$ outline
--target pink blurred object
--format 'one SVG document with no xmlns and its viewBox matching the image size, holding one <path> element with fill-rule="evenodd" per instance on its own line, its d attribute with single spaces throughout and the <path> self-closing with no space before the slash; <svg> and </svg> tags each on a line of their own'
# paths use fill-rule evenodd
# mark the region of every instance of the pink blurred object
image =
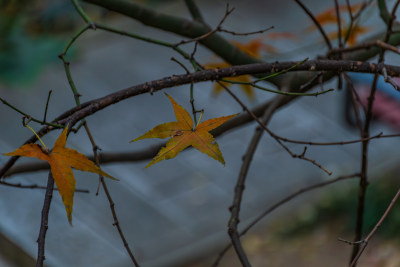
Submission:
<svg viewBox="0 0 400 267">
<path fill-rule="evenodd" d="M 385 93 L 377 90 L 375 94 L 375 98 L 372 110 L 373 114 L 373 118 L 378 121 L 380 121 L 386 124 L 396 131 L 400 131 L 400 101 L 391 97 Z M 368 100 L 370 88 L 371 87 L 364 85 L 356 87 L 358 92 L 363 106 L 367 107 Z"/>
</svg>

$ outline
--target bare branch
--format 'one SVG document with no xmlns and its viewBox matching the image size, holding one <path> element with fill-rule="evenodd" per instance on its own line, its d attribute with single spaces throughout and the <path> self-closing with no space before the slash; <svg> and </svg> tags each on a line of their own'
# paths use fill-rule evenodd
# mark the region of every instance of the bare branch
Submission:
<svg viewBox="0 0 400 267">
<path fill-rule="evenodd" d="M 357 173 L 352 175 L 341 176 L 337 178 L 323 182 L 312 185 L 301 189 L 292 194 L 289 195 L 272 205 L 266 210 L 258 216 L 246 227 L 240 232 L 240 236 L 244 235 L 253 227 L 269 214 L 278 208 L 306 192 L 311 191 L 315 189 L 324 187 L 328 185 L 333 184 L 340 181 L 358 177 L 361 175 Z M 233 244 L 229 244 L 221 251 L 212 266 L 214 267 L 218 266 L 223 257 L 232 245 Z"/>
<path fill-rule="evenodd" d="M 252 159 L 260 140 L 263 133 L 259 127 L 257 127 L 253 136 L 253 137 L 243 158 L 243 161 L 236 184 L 234 192 L 235 192 L 234 196 L 233 203 L 230 208 L 231 214 L 228 224 L 228 233 L 231 237 L 232 243 L 239 258 L 243 265 L 244 266 L 250 266 L 246 255 L 242 248 L 238 231 L 239 216 L 245 184 L 246 179 L 250 166 Z M 263 125 L 267 125 L 271 117 L 282 99 L 282 97 L 276 99 L 275 102 L 266 109 L 260 121 Z"/>
<path fill-rule="evenodd" d="M 321 25 L 315 17 L 307 7 L 299 0 L 295 0 L 295 1 L 304 11 L 311 19 L 314 23 L 320 32 L 323 37 L 324 40 L 329 49 L 332 49 L 332 45 L 327 35 Z"/>
<path fill-rule="evenodd" d="M 54 186 L 54 180 L 52 175 L 49 171 L 48 181 L 45 196 L 44 202 L 42 210 L 41 224 L 39 234 L 37 241 L 38 245 L 38 254 L 37 258 L 36 267 L 42 267 L 45 259 L 45 254 L 44 256 L 45 250 L 45 239 L 48 227 L 48 216 L 52 198 L 52 194 Z"/>
<path fill-rule="evenodd" d="M 282 71 L 290 68 L 299 62 L 276 62 L 272 63 L 265 63 L 236 66 L 220 69 L 199 71 L 195 73 L 183 75 L 176 75 L 148 82 L 127 88 L 97 99 L 86 102 L 65 112 L 52 121 L 62 125 L 68 122 L 73 126 L 80 120 L 97 112 L 111 105 L 131 97 L 145 93 L 154 92 L 164 89 L 180 85 L 204 81 L 215 80 L 224 77 L 232 77 L 247 74 L 263 74 Z M 385 65 L 366 62 L 341 60 L 310 60 L 290 70 L 290 72 L 297 71 L 348 71 L 383 74 L 383 67 L 386 68 L 388 75 L 395 77 L 400 77 L 400 67 L 384 64 Z M 16 161 L 18 157 L 12 157 L 0 170 L 0 177 L 2 177 Z M 53 127 L 45 127 L 36 133 L 41 137 L 53 129 Z M 33 143 L 37 140 L 36 136 L 33 136 L 24 143 Z M 307 90 L 312 87 L 315 83 L 310 83 L 300 89 Z M 327 72 L 327 78 L 331 77 Z"/>
<path fill-rule="evenodd" d="M 400 189 L 399 189 L 391 201 L 389 205 L 380 219 L 365 239 L 359 241 L 353 242 L 351 243 L 356 244 L 362 244 L 361 248 L 359 249 L 358 253 L 351 263 L 349 267 L 354 267 L 365 249 L 368 244 L 368 243 L 375 233 L 380 227 L 392 209 L 395 203 L 396 203 L 400 196 Z"/>
<path fill-rule="evenodd" d="M 220 32 L 225 32 L 233 35 L 240 36 L 245 36 L 257 34 L 261 34 L 272 29 L 274 29 L 274 26 L 272 26 L 261 30 L 248 32 L 243 33 L 239 33 L 234 31 L 227 30 L 220 27 L 218 30 Z"/>
<path fill-rule="evenodd" d="M 36 184 L 31 184 L 27 185 L 19 183 L 13 184 L 15 183 L 10 183 L 3 181 L 0 180 L 0 184 L 6 186 L 18 188 L 25 189 L 46 189 L 48 188 L 44 186 L 40 186 Z M 83 189 L 75 189 L 75 192 L 82 193 L 89 193 L 89 190 Z M 54 188 L 55 191 L 58 191 L 58 188 Z M 48 169 L 47 167 L 46 170 Z"/>
</svg>

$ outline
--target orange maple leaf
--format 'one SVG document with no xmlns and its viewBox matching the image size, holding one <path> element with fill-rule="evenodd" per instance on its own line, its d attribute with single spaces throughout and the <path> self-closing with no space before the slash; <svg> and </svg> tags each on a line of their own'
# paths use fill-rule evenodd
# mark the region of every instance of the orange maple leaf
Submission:
<svg viewBox="0 0 400 267">
<path fill-rule="evenodd" d="M 298 38 L 296 34 L 289 32 L 272 32 L 265 35 L 265 38 L 269 40 L 284 39 L 289 39 L 296 40 Z"/>
<path fill-rule="evenodd" d="M 350 35 L 347 41 L 349 45 L 353 45 L 357 43 L 357 37 L 368 32 L 371 31 L 371 27 L 362 26 L 358 25 L 355 25 L 351 30 Z M 344 37 L 347 35 L 348 29 L 349 28 L 347 28 L 343 30 L 342 36 Z"/>
<path fill-rule="evenodd" d="M 359 36 L 368 32 L 371 30 L 371 27 L 361 26 L 359 25 L 355 25 L 352 29 L 351 31 L 348 39 L 347 42 L 349 45 L 353 45 L 357 43 L 357 39 Z M 328 34 L 328 38 L 331 39 L 335 39 L 339 36 L 337 36 L 337 32 L 332 32 Z M 342 30 L 342 37 L 344 38 L 346 37 L 348 32 L 348 28 Z"/>
<path fill-rule="evenodd" d="M 231 41 L 234 45 L 242 51 L 253 57 L 257 58 L 261 58 L 261 51 L 266 51 L 270 53 L 276 53 L 276 49 L 272 46 L 264 43 L 263 42 L 261 38 L 256 38 L 246 43 L 242 43 L 235 41 Z"/>
<path fill-rule="evenodd" d="M 277 49 L 273 46 L 265 43 L 264 44 L 263 39 L 270 39 L 274 40 L 279 39 L 296 39 L 296 35 L 288 32 L 274 32 L 252 40 L 246 43 L 242 43 L 235 41 L 231 41 L 238 49 L 255 58 L 261 58 L 261 52 L 265 51 L 269 53 L 276 53 Z M 248 84 L 240 84 L 240 86 L 244 92 L 250 99 L 254 99 L 254 90 L 252 86 Z M 205 64 L 205 68 L 208 69 L 223 68 L 230 67 L 231 65 L 222 61 L 221 63 L 213 63 Z M 249 75 L 241 75 L 243 76 L 231 77 L 228 80 L 250 83 L 251 80 Z M 223 92 L 223 88 L 219 83 L 215 83 L 213 90 L 213 95 L 218 95 L 222 90 Z M 228 87 L 232 84 L 224 82 L 220 82 Z"/>
<path fill-rule="evenodd" d="M 269 53 L 276 53 L 277 49 L 273 46 L 268 44 L 265 44 L 262 40 L 266 38 L 274 40 L 275 39 L 295 39 L 297 35 L 287 32 L 277 32 L 273 33 L 270 33 L 262 37 L 251 40 L 246 43 L 242 43 L 235 41 L 231 41 L 238 49 L 255 58 L 261 58 L 261 52 L 265 51 Z M 240 86 L 244 92 L 250 99 L 254 99 L 254 90 L 252 86 L 248 84 L 240 84 Z M 223 68 L 230 67 L 231 65 L 222 61 L 221 63 L 213 63 L 205 64 L 205 68 L 208 69 Z M 241 75 L 243 76 L 232 77 L 228 78 L 233 81 L 250 83 L 251 80 L 249 75 Z M 223 91 L 223 87 L 219 84 L 215 83 L 213 90 L 213 94 L 216 95 Z M 224 82 L 220 82 L 228 87 L 232 84 Z"/>
<path fill-rule="evenodd" d="M 322 25 L 331 24 L 336 24 L 337 22 L 336 10 L 334 6 L 330 8 L 326 9 L 315 16 L 316 20 Z M 362 4 L 360 3 L 356 3 L 358 4 L 350 5 L 351 12 L 353 13 L 357 11 L 361 8 Z M 347 5 L 339 5 L 339 11 L 342 12 L 348 12 L 348 8 Z M 315 30 L 317 27 L 313 25 L 309 27 L 308 26 L 307 31 Z M 343 22 L 343 20 L 340 21 Z"/>
<path fill-rule="evenodd" d="M 10 156 L 35 157 L 36 158 L 47 161 L 50 165 L 52 175 L 62 198 L 66 210 L 69 223 L 71 224 L 72 218 L 73 197 L 75 190 L 75 179 L 71 167 L 78 170 L 91 172 L 116 180 L 118 180 L 103 171 L 91 161 L 82 154 L 74 150 L 65 147 L 68 127 L 66 127 L 56 141 L 53 148 L 49 151 L 46 146 L 46 149 L 36 144 L 25 144 L 13 152 L 6 153 L 3 155 Z"/>
<path fill-rule="evenodd" d="M 161 148 L 157 155 L 153 159 L 146 167 L 146 168 L 158 162 L 176 157 L 181 151 L 190 146 L 192 146 L 201 152 L 206 154 L 224 165 L 225 162 L 219 147 L 214 138 L 209 132 L 238 114 L 207 120 L 195 126 L 188 112 L 171 97 L 167 93 L 166 95 L 172 103 L 177 121 L 161 124 L 155 127 L 141 136 L 131 141 L 132 142 L 148 138 L 170 138 L 165 147 Z"/>
</svg>

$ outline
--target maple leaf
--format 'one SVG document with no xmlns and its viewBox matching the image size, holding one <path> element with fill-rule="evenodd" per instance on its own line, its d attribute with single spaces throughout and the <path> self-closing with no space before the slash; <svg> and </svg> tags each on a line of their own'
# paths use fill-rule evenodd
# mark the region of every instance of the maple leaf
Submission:
<svg viewBox="0 0 400 267">
<path fill-rule="evenodd" d="M 256 38 L 246 43 L 242 43 L 235 41 L 231 41 L 234 45 L 242 51 L 253 57 L 257 58 L 261 58 L 261 51 L 266 51 L 270 53 L 276 53 L 276 49 L 272 46 L 264 43 L 263 42 L 261 38 Z"/>
<path fill-rule="evenodd" d="M 336 10 L 335 7 L 331 7 L 316 15 L 315 18 L 320 24 L 321 25 L 334 24 L 338 23 L 337 22 Z M 360 9 L 362 5 L 361 3 L 357 3 L 357 4 L 350 5 L 350 9 L 353 14 Z M 348 12 L 348 8 L 347 5 L 339 5 L 339 7 L 338 8 L 340 12 Z M 313 25 L 309 27 L 308 26 L 307 31 L 311 31 L 316 29 L 318 28 L 314 25 Z M 342 18 L 340 22 L 343 22 Z"/>
<path fill-rule="evenodd" d="M 296 35 L 296 34 L 289 32 L 272 32 L 267 34 L 266 35 L 266 39 L 270 40 L 283 39 L 290 39 L 295 40 L 299 38 Z"/>
<path fill-rule="evenodd" d="M 166 94 L 172 103 L 177 121 L 161 124 L 155 127 L 141 136 L 131 141 L 132 142 L 149 138 L 170 138 L 165 147 L 161 148 L 157 155 L 153 159 L 146 167 L 146 168 L 158 162 L 176 157 L 181 151 L 190 146 L 192 146 L 201 152 L 204 153 L 225 165 L 225 162 L 219 147 L 214 138 L 209 132 L 238 114 L 207 120 L 195 126 L 188 112 L 181 106 L 170 96 Z"/>
<path fill-rule="evenodd" d="M 371 31 L 371 27 L 357 25 L 351 29 L 350 35 L 347 41 L 350 44 L 348 45 L 353 45 L 357 43 L 357 40 L 358 36 L 359 36 L 370 31 Z M 347 28 L 343 30 L 342 36 L 345 37 L 347 34 L 348 30 Z"/>
<path fill-rule="evenodd" d="M 237 48 L 249 55 L 256 58 L 261 58 L 261 51 L 266 51 L 272 53 L 276 53 L 276 49 L 273 46 L 265 44 L 262 42 L 261 38 L 257 38 L 250 41 L 246 43 L 242 43 L 235 41 L 231 41 Z M 241 84 L 240 86 L 245 94 L 251 99 L 254 99 L 254 90 L 252 86 L 247 84 Z M 224 62 L 219 63 L 210 63 L 204 65 L 206 69 L 224 68 L 232 66 L 231 64 Z M 251 80 L 249 75 L 241 75 L 243 76 L 232 77 L 228 78 L 233 81 L 246 82 L 250 84 Z M 223 91 L 223 87 L 219 84 L 215 82 L 213 89 L 213 94 L 216 95 Z M 231 85 L 230 83 L 222 82 L 221 83 L 228 87 Z M 278 36 L 274 36 L 274 38 L 279 38 Z"/>
<path fill-rule="evenodd" d="M 367 33 L 371 30 L 371 27 L 362 26 L 358 25 L 355 25 L 351 30 L 349 37 L 347 41 L 347 42 L 349 45 L 353 45 L 357 43 L 357 38 L 361 35 Z M 335 39 L 339 36 L 337 36 L 337 32 L 332 32 L 328 34 L 328 38 L 331 39 Z M 344 39 L 347 35 L 349 29 L 347 28 L 342 30 L 342 36 Z"/>
<path fill-rule="evenodd" d="M 67 135 L 68 127 L 66 127 L 56 141 L 53 148 L 49 152 L 48 148 L 44 148 L 36 144 L 25 144 L 13 152 L 6 153 L 3 155 L 10 156 L 35 157 L 36 158 L 47 161 L 50 165 L 52 175 L 62 198 L 66 210 L 69 223 L 71 224 L 72 218 L 73 197 L 75 190 L 75 179 L 71 167 L 78 170 L 96 173 L 105 177 L 115 180 L 117 179 L 104 172 L 97 166 L 83 155 L 75 150 L 71 149 L 65 147 Z"/>
<path fill-rule="evenodd" d="M 296 35 L 288 32 L 273 32 L 275 33 L 270 33 L 262 37 L 251 40 L 246 43 L 242 43 L 235 41 L 231 41 L 238 49 L 255 58 L 261 58 L 261 52 L 265 51 L 269 53 L 277 53 L 277 49 L 273 46 L 268 44 L 265 44 L 262 40 L 267 38 L 271 40 L 282 39 L 296 39 Z M 240 84 L 240 86 L 244 92 L 250 99 L 254 100 L 254 90 L 252 86 L 248 84 Z M 226 68 L 231 66 L 230 64 L 225 62 L 219 63 L 209 63 L 204 65 L 206 69 Z M 251 80 L 249 75 L 241 75 L 243 76 L 232 77 L 228 78 L 233 81 L 250 83 Z M 223 87 L 219 83 L 215 83 L 213 89 L 213 94 L 216 95 L 223 91 Z M 226 82 L 220 82 L 227 87 L 231 86 L 231 84 Z"/>
<path fill-rule="evenodd" d="M 252 86 L 248 84 L 240 84 L 240 86 L 245 94 L 251 99 L 254 99 L 254 90 Z M 214 69 L 230 67 L 231 66 L 230 64 L 225 62 L 220 62 L 222 63 L 214 63 L 206 64 L 205 67 L 207 69 Z M 229 80 L 248 83 L 252 82 L 249 75 L 240 75 L 242 76 L 230 77 L 229 76 Z M 212 94 L 216 96 L 224 90 L 224 88 L 218 83 L 214 83 Z M 221 83 L 227 87 L 231 86 L 231 84 L 226 82 L 221 81 Z"/>
</svg>

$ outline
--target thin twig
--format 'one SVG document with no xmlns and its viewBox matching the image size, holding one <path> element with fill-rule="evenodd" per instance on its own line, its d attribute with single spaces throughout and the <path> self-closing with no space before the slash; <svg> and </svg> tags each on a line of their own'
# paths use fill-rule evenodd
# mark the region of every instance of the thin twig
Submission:
<svg viewBox="0 0 400 267">
<path fill-rule="evenodd" d="M 140 151 L 130 152 L 99 153 L 99 161 L 101 165 L 108 164 L 128 162 L 139 162 L 147 160 L 153 158 L 162 147 L 165 146 L 165 142 L 164 144 L 155 145 Z M 393 134 L 385 135 L 382 133 L 377 133 L 379 134 L 364 139 L 360 139 L 347 141 L 333 142 L 317 142 L 287 139 L 283 137 L 279 137 L 280 140 L 291 143 L 315 146 L 329 146 L 346 145 L 351 144 L 360 143 L 367 140 L 371 140 L 385 138 L 389 138 L 400 137 L 400 134 Z M 9 177 L 17 174 L 34 172 L 38 171 L 49 170 L 49 165 L 45 162 L 37 162 L 33 163 L 25 163 L 19 164 L 9 170 L 3 177 Z M 228 128 L 220 128 L 223 129 L 216 133 L 216 135 L 213 131 L 213 136 L 216 137 L 229 130 L 234 129 L 230 127 Z M 89 160 L 94 161 L 93 155 L 85 155 Z M 234 126 L 236 128 L 244 124 L 241 123 Z"/>
<path fill-rule="evenodd" d="M 354 24 L 364 11 L 371 3 L 375 1 L 376 0 L 363 1 L 360 8 L 357 12 L 357 13 L 353 15 L 351 10 L 351 6 L 349 0 L 346 0 L 346 2 L 348 10 L 350 17 L 350 23 L 348 27 L 347 26 L 347 31 L 346 35 L 344 39 L 344 44 L 346 44 L 350 37 L 354 26 Z"/>
<path fill-rule="evenodd" d="M 54 180 L 52 175 L 51 172 L 49 172 L 47 185 L 44 202 L 42 210 L 41 223 L 39 234 L 37 241 L 38 245 L 38 254 L 37 258 L 36 267 L 42 267 L 45 259 L 45 239 L 48 227 L 48 218 L 52 197 L 54 185 Z"/>
<path fill-rule="evenodd" d="M 380 40 L 375 40 L 375 41 L 357 44 L 353 46 L 349 47 L 339 48 L 334 48 L 329 51 L 327 55 L 327 57 L 329 57 L 333 54 L 340 53 L 346 53 L 353 52 L 359 50 L 365 50 L 370 49 L 373 47 L 379 47 L 384 49 L 389 50 L 397 54 L 400 54 L 399 49 L 396 47 L 384 42 Z"/>
<path fill-rule="evenodd" d="M 284 144 L 282 142 L 275 133 L 274 133 L 265 126 L 258 118 L 237 96 L 225 85 L 222 82 L 218 81 L 216 82 L 227 91 L 244 110 L 258 123 L 260 127 L 266 131 L 270 136 L 274 138 L 279 145 L 283 148 L 294 158 L 298 158 L 309 162 L 316 166 L 329 175 L 333 174 L 332 173 L 314 160 L 309 158 L 305 157 L 305 149 L 303 153 L 298 155 L 294 153 Z"/>
<path fill-rule="evenodd" d="M 230 9 L 229 8 L 229 4 L 227 4 L 226 7 L 225 13 L 223 17 L 218 24 L 216 28 L 202 35 L 195 38 L 193 38 L 189 40 L 183 40 L 173 46 L 176 47 L 181 46 L 181 45 L 200 41 L 214 34 L 219 31 L 219 30 L 226 19 L 234 10 L 234 8 Z"/>
<path fill-rule="evenodd" d="M 339 8 L 338 0 L 334 0 L 335 6 L 336 17 L 337 21 L 338 33 L 338 40 L 339 48 L 341 48 L 343 47 L 342 36 L 342 32 L 341 19 L 340 15 Z"/>
<path fill-rule="evenodd" d="M 28 118 L 32 121 L 36 122 L 42 125 L 45 125 L 50 126 L 56 128 L 63 128 L 63 125 L 56 124 L 54 123 L 50 123 L 43 121 L 40 120 L 30 116 L 30 115 L 22 111 L 11 104 L 2 98 L 0 96 L 0 101 L 4 104 L 22 115 L 27 118 Z"/>
<path fill-rule="evenodd" d="M 344 73 L 344 77 L 346 81 L 347 85 L 348 92 L 345 93 L 350 94 L 350 96 L 351 102 L 348 104 L 352 106 L 356 119 L 356 124 L 358 128 L 360 136 L 362 136 L 363 127 L 362 126 L 362 122 L 359 109 L 359 106 L 363 107 L 363 105 L 359 105 L 359 103 L 361 103 L 359 96 L 355 88 L 353 83 L 347 73 Z M 349 123 L 351 122 L 350 113 L 348 119 Z M 360 140 L 364 141 L 364 138 Z"/>
<path fill-rule="evenodd" d="M 357 209 L 357 213 L 355 233 L 355 241 L 360 240 L 362 236 L 362 231 L 364 218 L 365 203 L 365 199 L 368 182 L 367 170 L 368 166 L 368 152 L 369 140 L 362 142 L 362 148 L 361 171 L 359 190 Z M 372 118 L 372 109 L 374 101 L 374 98 L 377 87 L 378 75 L 375 73 L 371 88 L 371 91 L 368 100 L 367 109 L 364 127 L 363 132 L 361 138 L 368 138 L 370 133 L 369 132 L 370 123 Z M 400 3 L 400 0 L 397 0 L 392 10 L 391 14 L 384 39 L 384 43 L 388 42 L 392 33 L 392 29 L 393 23 L 395 19 L 395 13 Z M 358 244 L 353 247 L 350 263 L 351 261 L 351 266 L 355 267 L 358 264 L 356 259 L 363 251 Z M 379 56 L 378 64 L 384 65 L 384 59 L 386 50 L 382 49 Z"/>
<path fill-rule="evenodd" d="M 104 177 L 100 175 L 99 177 L 100 181 L 105 193 L 110 205 L 111 212 L 114 220 L 113 224 L 117 229 L 124 246 L 127 252 L 135 266 L 138 267 L 140 266 L 137 261 L 133 254 L 125 237 L 119 222 L 115 209 L 115 204 L 113 200 L 106 184 L 104 180 Z M 95 160 L 96 166 L 100 166 L 98 155 L 97 153 L 98 147 L 95 142 L 87 123 L 84 126 L 93 148 L 93 153 Z"/>
<path fill-rule="evenodd" d="M 248 32 L 240 33 L 233 31 L 227 30 L 220 27 L 218 30 L 220 32 L 224 32 L 228 33 L 232 35 L 241 36 L 246 36 L 250 35 L 261 34 L 272 29 L 274 29 L 274 26 L 271 26 L 267 28 L 261 30 Z"/>
<path fill-rule="evenodd" d="M 51 96 L 52 90 L 49 90 L 47 99 L 45 108 L 43 121 L 45 124 L 46 120 L 47 114 L 49 102 Z"/>
<path fill-rule="evenodd" d="M 252 159 L 261 138 L 264 132 L 257 126 L 254 134 L 246 152 L 243 158 L 243 161 L 236 184 L 234 192 L 235 192 L 232 206 L 230 207 L 231 215 L 228 224 L 228 233 L 231 238 L 232 243 L 239 258 L 243 266 L 251 266 L 244 251 L 241 245 L 240 239 L 238 231 L 239 217 L 243 194 L 245 186 L 245 183 Z M 266 109 L 260 121 L 263 125 L 267 125 L 270 119 L 277 107 L 282 98 L 276 98 L 275 102 Z"/>
<path fill-rule="evenodd" d="M 93 29 L 96 29 L 95 25 L 88 15 L 87 15 L 83 9 L 80 5 L 78 1 L 79 0 L 72 0 L 72 2 L 75 8 L 78 13 L 89 26 L 90 27 Z"/>
<path fill-rule="evenodd" d="M 63 128 L 63 124 L 70 122 L 72 126 L 84 118 L 89 116 L 111 105 L 121 101 L 141 94 L 158 91 L 167 88 L 175 87 L 179 85 L 187 84 L 218 79 L 222 77 L 232 77 L 247 74 L 253 74 L 268 73 L 272 71 L 280 71 L 289 68 L 297 62 L 276 62 L 272 63 L 252 64 L 240 66 L 236 66 L 215 70 L 206 70 L 184 75 L 175 75 L 161 79 L 155 80 L 120 90 L 100 98 L 85 102 L 78 106 L 64 112 L 51 122 L 59 122 L 58 128 Z M 310 60 L 290 71 L 339 71 L 337 70 L 370 73 L 382 73 L 382 65 L 367 62 L 340 60 Z M 0 178 L 12 167 L 19 157 L 12 157 L 0 168 Z M 400 77 L 400 67 L 384 64 L 389 75 L 393 77 Z M 46 125 L 36 133 L 41 137 L 54 129 Z M 313 82 L 309 82 L 309 77 L 306 84 L 301 87 L 302 92 L 309 90 L 316 82 L 314 75 Z M 36 136 L 32 136 L 24 143 L 32 143 L 37 141 Z M 333 76 L 329 73 L 324 73 L 324 82 Z M 303 83 L 304 79 L 297 79 L 295 83 L 299 84 Z M 296 97 L 289 97 L 287 101 L 291 101 Z M 251 119 L 246 117 L 246 120 L 251 121 Z"/>
<path fill-rule="evenodd" d="M 320 32 L 324 39 L 327 46 L 328 46 L 329 50 L 332 49 L 332 45 L 327 35 L 321 25 L 315 17 L 307 7 L 299 0 L 294 0 L 304 11 L 311 19 L 314 23 Z"/>
<path fill-rule="evenodd" d="M 240 236 L 244 235 L 252 228 L 264 218 L 269 214 L 278 208 L 306 192 L 332 184 L 336 182 L 353 178 L 359 177 L 360 174 L 357 173 L 355 174 L 345 176 L 341 176 L 337 178 L 323 182 L 318 183 L 301 189 L 285 197 L 269 207 L 269 208 L 259 215 L 240 232 Z M 232 246 L 231 242 L 219 253 L 217 257 L 212 266 L 213 267 L 217 267 L 225 254 Z"/>
<path fill-rule="evenodd" d="M 3 181 L 0 181 L 0 184 L 6 186 L 18 188 L 27 189 L 46 189 L 48 188 L 44 186 L 40 186 L 36 184 L 29 184 L 27 185 L 19 183 L 11 183 Z M 83 189 L 75 189 L 75 192 L 84 193 L 89 193 L 89 190 Z M 58 188 L 54 188 L 55 191 L 58 191 Z"/>
<path fill-rule="evenodd" d="M 395 90 L 400 91 L 400 89 L 398 85 L 393 80 L 388 74 L 387 76 L 387 72 L 385 67 L 383 67 L 383 71 L 384 81 L 388 83 L 393 86 Z"/>
<path fill-rule="evenodd" d="M 350 267 L 354 267 L 368 244 L 370 240 L 378 229 L 379 229 L 382 224 L 392 209 L 395 203 L 396 203 L 400 196 L 400 189 L 399 189 L 391 201 L 384 213 L 371 231 L 365 239 L 352 243 L 362 244 L 362 246 L 358 253 L 351 264 Z"/>
<path fill-rule="evenodd" d="M 90 28 L 95 29 L 94 23 L 90 19 L 83 10 L 80 13 L 88 24 L 76 33 L 59 56 L 62 61 L 63 61 L 66 74 L 71 89 L 74 95 L 75 101 L 77 106 L 81 105 L 79 98 L 80 94 L 79 94 L 72 77 L 69 66 L 69 62 L 66 61 L 66 55 L 69 49 L 72 45 L 86 30 Z M 139 265 L 130 249 L 119 223 L 115 210 L 114 206 L 115 206 L 105 182 L 104 177 L 100 175 L 99 178 L 100 180 L 109 202 L 114 221 L 113 225 L 117 227 L 118 232 L 126 250 L 135 266 L 139 267 Z M 89 138 L 93 148 L 93 152 L 96 165 L 100 167 L 97 151 L 98 147 L 95 142 L 90 131 L 88 125 L 83 118 L 83 125 Z M 74 6 L 77 1 L 73 0 Z"/>
</svg>

